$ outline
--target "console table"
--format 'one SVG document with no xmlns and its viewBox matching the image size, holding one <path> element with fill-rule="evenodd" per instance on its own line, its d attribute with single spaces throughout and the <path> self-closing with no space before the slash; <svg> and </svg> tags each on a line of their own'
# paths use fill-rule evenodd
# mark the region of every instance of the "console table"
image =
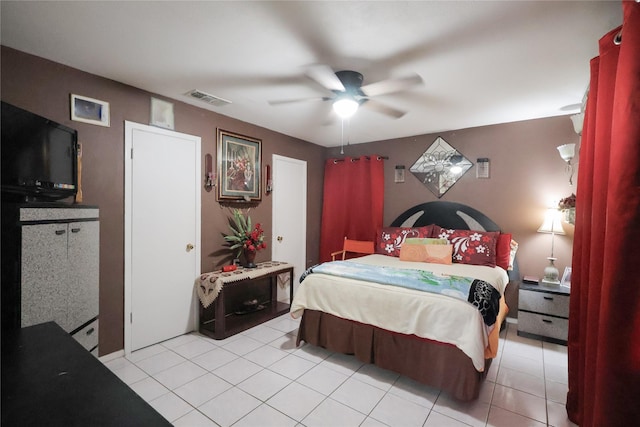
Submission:
<svg viewBox="0 0 640 427">
<path fill-rule="evenodd" d="M 216 271 L 202 274 L 196 282 L 201 302 L 200 309 L 200 333 L 216 339 L 223 339 L 236 334 L 288 312 L 293 298 L 293 265 L 283 262 L 271 261 L 258 264 L 256 268 L 239 268 L 235 271 L 229 272 Z M 284 276 L 289 287 L 289 304 L 277 300 L 277 293 L 278 281 L 282 280 Z M 208 285 L 210 289 L 215 287 L 216 296 L 212 295 L 215 299 L 212 303 L 203 296 L 203 289 Z M 247 301 L 255 301 L 253 306 L 246 305 Z"/>
</svg>

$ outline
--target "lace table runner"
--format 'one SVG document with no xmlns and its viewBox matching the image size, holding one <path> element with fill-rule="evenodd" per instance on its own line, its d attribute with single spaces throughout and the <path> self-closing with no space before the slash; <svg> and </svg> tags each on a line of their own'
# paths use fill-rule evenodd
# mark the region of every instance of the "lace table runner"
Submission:
<svg viewBox="0 0 640 427">
<path fill-rule="evenodd" d="M 293 265 L 285 262 L 271 261 L 266 262 L 258 263 L 255 268 L 249 268 L 239 267 L 236 271 L 226 272 L 218 270 L 201 274 L 195 281 L 197 294 L 203 307 L 206 308 L 214 302 L 225 283 L 231 283 L 248 279 L 252 279 L 281 271 L 289 268 L 293 268 Z M 278 283 L 283 287 L 288 283 L 288 277 L 282 280 L 278 276 Z"/>
</svg>

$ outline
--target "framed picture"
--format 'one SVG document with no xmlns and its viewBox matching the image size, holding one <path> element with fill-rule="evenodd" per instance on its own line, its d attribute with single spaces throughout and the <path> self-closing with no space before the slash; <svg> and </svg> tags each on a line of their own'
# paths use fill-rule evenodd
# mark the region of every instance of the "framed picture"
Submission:
<svg viewBox="0 0 640 427">
<path fill-rule="evenodd" d="M 217 201 L 229 200 L 261 201 L 261 140 L 218 129 L 217 134 L 218 184 Z"/>
<path fill-rule="evenodd" d="M 563 275 L 561 281 L 561 286 L 568 287 L 569 289 L 571 285 L 571 281 L 572 267 L 565 267 Z"/>
<path fill-rule="evenodd" d="M 71 94 L 71 119 L 75 121 L 108 127 L 110 126 L 110 112 L 109 103 L 104 101 L 78 95 Z"/>
<path fill-rule="evenodd" d="M 159 99 L 151 97 L 151 118 L 150 123 L 151 125 L 161 127 L 167 129 L 174 130 L 174 118 L 173 103 Z"/>
</svg>

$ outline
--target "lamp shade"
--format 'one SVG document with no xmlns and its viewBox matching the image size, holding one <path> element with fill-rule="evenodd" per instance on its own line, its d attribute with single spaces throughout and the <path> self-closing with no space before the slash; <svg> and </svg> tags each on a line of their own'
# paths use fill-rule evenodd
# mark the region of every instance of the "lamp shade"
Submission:
<svg viewBox="0 0 640 427">
<path fill-rule="evenodd" d="M 543 233 L 551 233 L 563 235 L 565 234 L 561 222 L 561 212 L 557 209 L 552 208 L 547 210 L 543 223 L 537 231 Z"/>
<path fill-rule="evenodd" d="M 353 99 L 354 98 L 347 96 L 342 97 L 333 102 L 333 109 L 341 118 L 345 119 L 349 118 L 354 115 L 357 110 L 359 106 L 358 102 Z"/>
<path fill-rule="evenodd" d="M 569 162 L 575 157 L 575 143 L 568 143 L 570 144 L 565 144 L 557 147 L 558 151 L 559 151 L 560 155 L 564 161 Z"/>
</svg>

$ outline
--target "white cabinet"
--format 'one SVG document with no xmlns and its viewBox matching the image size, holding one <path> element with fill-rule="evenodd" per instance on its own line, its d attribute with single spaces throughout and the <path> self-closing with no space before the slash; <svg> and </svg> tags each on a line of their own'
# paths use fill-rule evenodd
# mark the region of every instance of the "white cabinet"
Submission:
<svg viewBox="0 0 640 427">
<path fill-rule="evenodd" d="M 21 259 L 21 272 L 20 283 L 21 297 L 20 326 L 25 327 L 53 320 L 61 326 L 65 331 L 70 332 L 67 320 L 68 277 L 67 246 L 67 224 L 39 224 L 22 226 Z"/>
<path fill-rule="evenodd" d="M 97 316 L 99 311 L 99 222 L 95 221 L 73 222 L 68 224 L 68 250 L 69 286 L 72 290 L 68 304 L 75 308 L 69 311 L 69 319 L 75 329 L 90 319 Z"/>
<path fill-rule="evenodd" d="M 10 256 L 16 271 L 12 275 L 15 279 L 16 290 L 13 306 L 9 305 L 9 301 L 3 301 L 3 310 L 17 310 L 14 317 L 18 327 L 24 327 L 50 321 L 54 321 L 74 337 L 88 350 L 94 350 L 98 344 L 97 320 L 99 308 L 99 209 L 87 207 L 58 207 L 25 205 L 18 208 L 13 227 L 9 227 L 3 219 L 3 230 L 13 234 L 15 250 L 13 254 L 3 254 L 3 268 Z M 3 245 L 3 251 L 11 247 Z"/>
</svg>

